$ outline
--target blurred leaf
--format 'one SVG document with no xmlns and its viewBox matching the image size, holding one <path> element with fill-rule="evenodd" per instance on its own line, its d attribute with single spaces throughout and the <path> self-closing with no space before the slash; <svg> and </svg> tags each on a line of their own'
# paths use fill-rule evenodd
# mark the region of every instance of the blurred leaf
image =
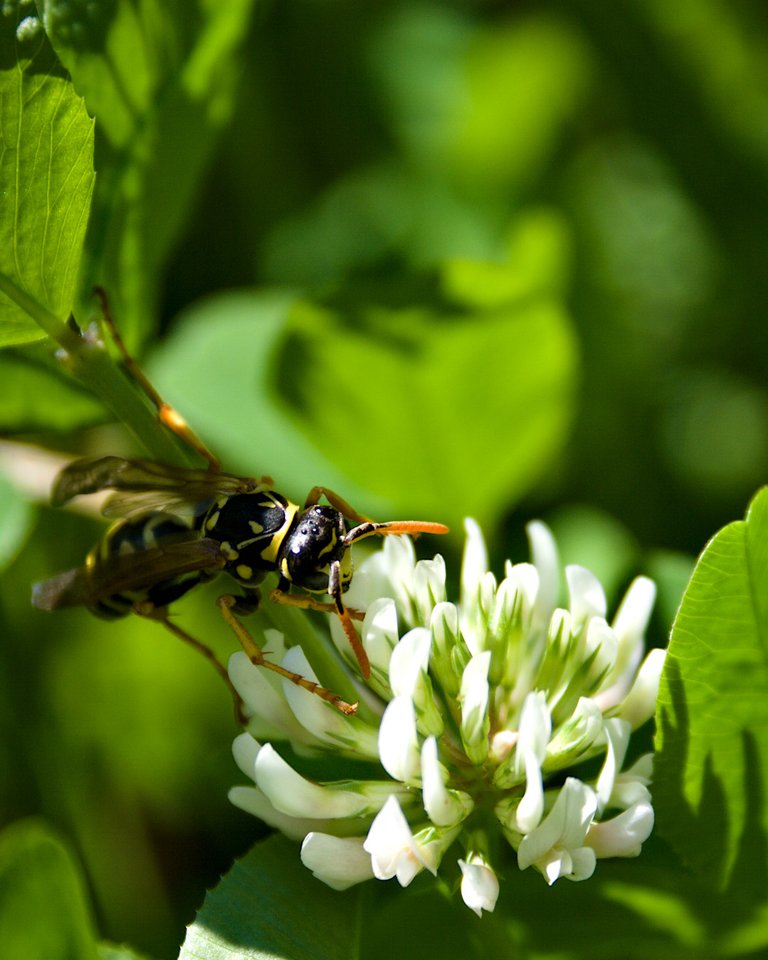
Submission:
<svg viewBox="0 0 768 960">
<path fill-rule="evenodd" d="M 568 230 L 564 221 L 554 210 L 540 210 L 525 211 L 512 226 L 507 241 L 506 259 L 502 262 L 462 259 L 450 260 L 444 265 L 442 279 L 443 290 L 449 298 L 468 307 L 491 309 L 515 302 L 526 296 L 543 294 L 562 295 L 567 285 L 570 247 Z"/>
<path fill-rule="evenodd" d="M 590 55 L 578 35 L 562 20 L 547 20 L 542 18 L 496 24 L 490 29 L 477 31 L 469 47 L 463 67 L 463 94 L 452 99 L 444 133 L 447 158 L 456 177 L 481 193 L 520 187 L 541 174 L 541 169 L 551 157 L 565 123 L 583 103 L 592 71 Z"/>
<path fill-rule="evenodd" d="M 355 496 L 348 479 L 301 431 L 279 401 L 271 376 L 277 354 L 283 345 L 287 315 L 296 295 L 285 291 L 259 293 L 244 291 L 208 299 L 186 310 L 179 319 L 174 335 L 154 354 L 149 370 L 162 392 L 212 445 L 229 470 L 244 470 L 256 475 L 272 474 L 279 489 L 288 489 L 293 496 L 303 498 L 316 482 L 341 489 L 351 497 Z"/>
<path fill-rule="evenodd" d="M 24 296 L 62 322 L 72 309 L 93 184 L 93 125 L 67 76 L 52 51 L 38 17 L 26 14 L 35 8 L 18 0 L 4 4 L 0 25 L 0 134 L 4 146 L 0 154 L 0 195 L 3 199 L 4 214 L 0 223 L 0 346 L 31 342 L 46 335 L 25 309 Z"/>
<path fill-rule="evenodd" d="M 339 893 L 332 890 L 314 878 L 300 861 L 297 846 L 281 837 L 273 837 L 254 847 L 242 860 L 238 861 L 216 889 L 209 893 L 197 918 L 188 930 L 179 960 L 287 960 L 357 960 L 360 956 L 361 888 Z"/>
<path fill-rule="evenodd" d="M 32 508 L 28 502 L 0 471 L 0 569 L 12 562 L 24 542 L 33 522 Z"/>
<path fill-rule="evenodd" d="M 217 132 L 229 116 L 238 73 L 238 49 L 245 39 L 253 0 L 190 4 L 182 0 L 151 0 L 137 5 L 128 0 L 76 4 L 42 0 L 46 29 L 59 56 L 70 71 L 108 143 L 99 154 L 99 176 L 85 264 L 85 289 L 98 282 L 110 289 L 114 311 L 124 331 L 145 330 L 154 316 L 157 279 L 186 215 Z"/>
<path fill-rule="evenodd" d="M 686 0 L 670 5 L 661 0 L 651 0 L 637 6 L 638 13 L 647 20 L 656 34 L 655 38 L 679 68 L 683 68 L 692 86 L 716 118 L 718 124 L 737 141 L 744 152 L 758 158 L 764 168 L 768 159 L 768 73 L 766 69 L 768 46 L 764 32 L 753 28 L 749 18 L 726 0 Z"/>
<path fill-rule="evenodd" d="M 764 390 L 743 377 L 723 368 L 697 369 L 689 366 L 679 371 L 670 387 L 661 428 L 661 452 L 671 471 L 692 497 L 710 502 L 716 500 L 731 502 L 737 496 L 747 496 L 768 472 L 768 414 Z"/>
<path fill-rule="evenodd" d="M 495 255 L 498 242 L 498 213 L 490 216 L 487 210 L 458 196 L 449 186 L 432 175 L 403 165 L 387 162 L 357 170 L 335 182 L 316 203 L 297 215 L 283 219 L 267 239 L 265 254 L 265 270 L 270 278 L 279 283 L 326 284 L 331 280 L 344 280 L 354 271 L 361 271 L 392 256 L 402 256 L 416 268 L 431 268 L 451 257 L 489 257 Z"/>
<path fill-rule="evenodd" d="M 69 850 L 43 825 L 35 821 L 24 821 L 7 828 L 0 837 L 0 938 L 4 960 L 99 960 L 92 921 L 80 872 Z"/>
<path fill-rule="evenodd" d="M 283 362 L 284 378 L 309 432 L 319 437 L 358 484 L 391 501 L 394 512 L 417 512 L 460 528 L 463 516 L 470 515 L 489 527 L 538 477 L 562 441 L 571 416 L 577 351 L 567 319 L 559 305 L 542 298 L 502 310 L 450 319 L 419 308 L 401 311 L 370 307 L 361 311 L 374 334 L 366 335 L 342 325 L 342 316 L 305 302 L 292 311 L 293 341 Z"/>
<path fill-rule="evenodd" d="M 0 355 L 0 381 L 3 385 L 0 394 L 0 429 L 7 431 L 32 430 L 67 430 L 102 419 L 104 415 L 103 408 L 96 399 L 84 391 L 76 381 L 64 378 L 59 370 L 53 366 L 46 350 L 44 355 L 41 348 L 29 347 L 23 351 L 6 351 Z"/>
<path fill-rule="evenodd" d="M 766 487 L 752 501 L 745 521 L 732 522 L 712 539 L 699 560 L 674 623 L 657 709 L 658 753 L 654 790 L 661 828 L 681 857 L 712 883 L 743 890 L 746 905 L 768 897 L 768 810 L 765 800 L 768 758 L 768 494 Z"/>
</svg>

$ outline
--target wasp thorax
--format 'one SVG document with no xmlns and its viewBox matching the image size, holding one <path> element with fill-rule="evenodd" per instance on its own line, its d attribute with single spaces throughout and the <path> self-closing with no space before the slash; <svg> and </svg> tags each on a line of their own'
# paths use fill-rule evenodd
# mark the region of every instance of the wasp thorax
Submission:
<svg viewBox="0 0 768 960">
<path fill-rule="evenodd" d="M 316 505 L 307 509 L 299 518 L 295 527 L 287 536 L 282 548 L 283 560 L 281 571 L 291 583 L 310 591 L 326 592 L 328 588 L 329 565 L 334 561 L 342 560 L 346 549 L 344 542 L 346 527 L 342 514 L 334 508 L 321 505 Z"/>
</svg>

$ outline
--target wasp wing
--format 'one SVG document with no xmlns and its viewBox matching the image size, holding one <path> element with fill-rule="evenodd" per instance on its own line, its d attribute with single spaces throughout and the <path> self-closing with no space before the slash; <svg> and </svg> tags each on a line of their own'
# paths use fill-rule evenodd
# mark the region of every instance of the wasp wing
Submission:
<svg viewBox="0 0 768 960">
<path fill-rule="evenodd" d="M 145 589 L 163 581 L 183 574 L 201 571 L 216 573 L 225 567 L 226 560 L 217 541 L 209 538 L 197 538 L 175 542 L 128 554 L 111 557 L 107 563 L 81 567 L 66 571 L 34 585 L 32 592 L 32 603 L 36 608 L 47 611 L 83 605 L 87 606 L 118 593 Z"/>
<path fill-rule="evenodd" d="M 251 492 L 257 489 L 266 489 L 272 484 L 269 477 L 251 478 L 206 470 L 171 466 L 149 461 L 108 456 L 100 458 L 88 458 L 75 461 L 62 470 L 55 481 L 52 493 L 53 506 L 62 506 L 77 496 L 108 489 L 118 491 L 103 508 L 106 516 L 122 516 L 157 509 L 173 512 L 174 505 L 196 505 L 213 499 L 217 496 Z"/>
</svg>

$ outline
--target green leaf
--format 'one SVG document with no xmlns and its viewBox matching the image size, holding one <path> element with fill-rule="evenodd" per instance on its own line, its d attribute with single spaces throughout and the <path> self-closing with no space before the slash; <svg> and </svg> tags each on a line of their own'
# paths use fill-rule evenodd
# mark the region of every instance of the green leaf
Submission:
<svg viewBox="0 0 768 960">
<path fill-rule="evenodd" d="M 56 59 L 40 23 L 31 6 L 20 1 L 3 4 L 0 27 L 0 194 L 3 199 L 3 215 L 0 219 L 0 346 L 31 342 L 57 330 L 72 310 L 93 184 L 93 125 L 63 68 Z"/>
<path fill-rule="evenodd" d="M 316 879 L 300 862 L 298 847 L 284 838 L 275 836 L 257 845 L 241 860 L 237 862 L 218 887 L 209 893 L 197 918 L 188 930 L 179 960 L 287 960 L 357 960 L 360 955 L 361 887 L 341 893 L 332 890 Z"/>
<path fill-rule="evenodd" d="M 730 523 L 711 540 L 699 560 L 675 621 L 658 701 L 657 720 L 659 750 L 654 795 L 658 805 L 660 827 L 684 860 L 714 884 L 745 891 L 747 902 L 768 894 L 768 811 L 764 799 L 768 777 L 768 511 L 768 488 L 764 488 L 752 502 L 745 521 Z"/>
<path fill-rule="evenodd" d="M 245 40 L 253 0 L 232 0 L 191 4 L 183 0 L 147 0 L 139 5 L 129 0 L 111 0 L 101 3 L 62 3 L 57 0 L 42 0 L 46 28 L 55 48 L 95 116 L 106 141 L 100 154 L 99 177 L 91 226 L 88 233 L 84 280 L 86 288 L 97 282 L 108 288 L 123 333 L 146 329 L 154 315 L 157 279 L 191 206 L 194 192 L 218 131 L 230 114 L 239 68 L 237 52 Z"/>
<path fill-rule="evenodd" d="M 0 570 L 13 561 L 16 554 L 23 544 L 32 524 L 32 510 L 30 505 L 4 475 L 0 472 Z"/>
<path fill-rule="evenodd" d="M 0 837 L 0 939 L 4 960 L 31 960 L 37 958 L 48 960 L 98 960 L 93 925 L 80 872 L 69 850 L 43 825 L 34 821 L 24 821 L 7 828 Z"/>
<path fill-rule="evenodd" d="M 290 293 L 241 291 L 210 298 L 188 309 L 179 317 L 174 334 L 156 351 L 149 366 L 152 379 L 169 402 L 173 403 L 222 459 L 226 469 L 272 475 L 281 490 L 291 491 L 291 495 L 302 499 L 316 482 L 340 489 L 353 498 L 350 482 L 329 460 L 323 451 L 304 435 L 275 393 L 272 373 L 276 357 L 284 341 L 287 315 L 296 295 Z"/>
<path fill-rule="evenodd" d="M 59 369 L 54 366 L 44 344 L 16 351 L 10 350 L 0 354 L 0 380 L 3 386 L 0 392 L 0 430 L 11 431 L 38 429 L 55 430 L 66 430 L 103 419 L 105 414 L 102 406 L 75 381 L 64 377 Z"/>
<path fill-rule="evenodd" d="M 307 303 L 296 306 L 292 317 L 295 333 L 282 359 L 283 382 L 311 435 L 319 438 L 356 483 L 389 502 L 397 513 L 410 512 L 458 526 L 465 515 L 472 515 L 482 524 L 489 525 L 537 480 L 563 440 L 570 421 L 576 366 L 576 347 L 566 315 L 558 303 L 541 297 L 492 311 L 458 317 L 440 316 L 426 309 L 390 310 L 370 307 L 359 310 L 370 332 L 362 333 L 342 325 L 342 316 Z"/>
</svg>

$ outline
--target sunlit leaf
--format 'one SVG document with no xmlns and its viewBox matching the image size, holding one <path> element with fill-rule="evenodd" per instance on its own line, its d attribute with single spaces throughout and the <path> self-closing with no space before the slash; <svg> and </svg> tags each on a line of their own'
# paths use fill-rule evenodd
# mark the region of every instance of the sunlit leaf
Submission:
<svg viewBox="0 0 768 960">
<path fill-rule="evenodd" d="M 46 335 L 29 313 L 36 306 L 55 320 L 65 321 L 72 308 L 93 184 L 93 124 L 67 75 L 55 57 L 32 5 L 17 2 L 4 4 L 0 24 L 0 195 L 3 201 L 3 214 L 0 218 L 0 346 L 30 342 Z"/>
<path fill-rule="evenodd" d="M 459 526 L 463 517 L 470 514 L 488 526 L 539 477 L 563 439 L 571 416 L 577 354 L 566 315 L 556 302 L 541 298 L 499 310 L 448 318 L 424 309 L 399 310 L 363 309 L 371 331 L 368 335 L 344 326 L 341 315 L 305 303 L 292 313 L 295 333 L 282 360 L 283 381 L 312 436 L 321 437 L 327 450 L 355 481 L 391 503 L 394 510 L 420 513 Z"/>
<path fill-rule="evenodd" d="M 361 904 L 360 887 L 340 894 L 317 881 L 300 862 L 297 846 L 280 837 L 275 837 L 258 845 L 233 867 L 218 887 L 209 893 L 196 920 L 189 929 L 178 960 L 342 960 L 357 960 L 360 956 L 360 914 Z"/>
<path fill-rule="evenodd" d="M 675 621 L 659 699 L 657 719 L 659 748 L 655 793 L 658 797 L 660 826 L 682 857 L 714 884 L 745 890 L 749 902 L 768 894 L 768 812 L 764 801 L 768 763 L 768 511 L 768 487 L 753 500 L 745 521 L 732 522 L 712 539 L 699 560 Z"/>
</svg>

